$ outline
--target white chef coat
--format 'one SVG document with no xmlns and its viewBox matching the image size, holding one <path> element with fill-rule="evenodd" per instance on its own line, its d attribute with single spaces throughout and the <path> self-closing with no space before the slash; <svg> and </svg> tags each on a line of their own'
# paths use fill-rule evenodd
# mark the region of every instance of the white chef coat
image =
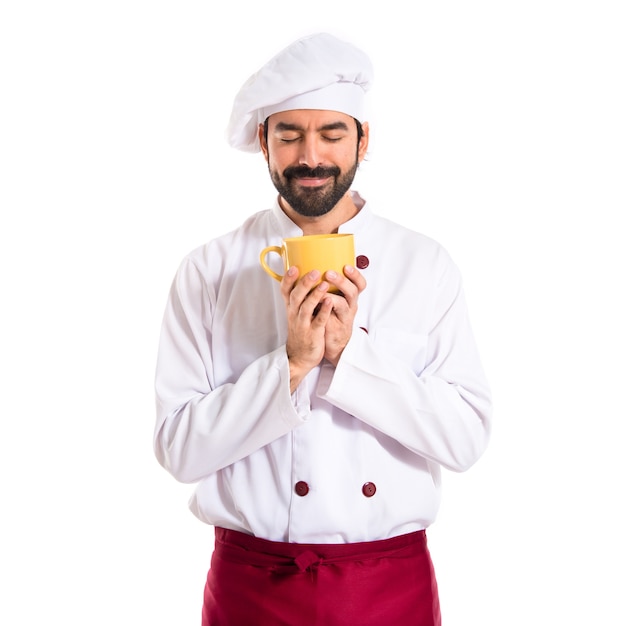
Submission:
<svg viewBox="0 0 626 626">
<path fill-rule="evenodd" d="M 259 263 L 259 252 L 268 245 L 280 245 L 282 238 L 303 234 L 277 204 L 250 217 L 242 226 L 191 252 L 183 261 L 175 277 L 164 316 L 156 372 L 157 415 L 154 442 L 157 459 L 179 481 L 198 484 L 189 506 L 201 521 L 271 540 L 304 543 L 343 543 L 383 539 L 428 527 L 434 521 L 440 501 L 440 467 L 464 472 L 482 455 L 489 437 L 491 414 L 490 394 L 469 323 L 459 271 L 445 250 L 435 241 L 374 214 L 356 192 L 352 196 L 360 211 L 339 230 L 354 234 L 357 263 L 368 284 L 360 295 L 353 333 L 336 368 L 324 360 L 291 395 L 286 350 L 286 313 L 278 282 L 266 274 Z M 275 269 L 282 274 L 282 262 L 278 255 L 274 255 Z"/>
</svg>

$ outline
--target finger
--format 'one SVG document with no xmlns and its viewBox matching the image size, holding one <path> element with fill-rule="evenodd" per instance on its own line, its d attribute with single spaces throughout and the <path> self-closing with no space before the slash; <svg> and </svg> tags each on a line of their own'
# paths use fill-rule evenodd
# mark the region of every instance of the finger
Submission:
<svg viewBox="0 0 626 626">
<path fill-rule="evenodd" d="M 367 284 L 365 277 L 354 267 L 350 265 L 346 265 L 344 268 L 344 274 L 357 288 L 359 294 L 366 288 Z"/>
<path fill-rule="evenodd" d="M 337 319 L 343 323 L 347 322 L 349 320 L 353 319 L 354 313 L 346 296 L 337 294 L 329 293 L 328 298 L 331 304 L 331 312 Z"/>
<path fill-rule="evenodd" d="M 298 286 L 305 294 L 309 292 L 315 285 L 319 281 L 321 274 L 318 270 L 312 270 L 304 275 L 299 282 Z"/>
<path fill-rule="evenodd" d="M 289 294 L 291 304 L 295 306 L 300 307 L 302 303 L 313 288 L 320 278 L 320 272 L 317 270 L 312 270 L 306 274 L 299 280 L 296 283 Z"/>
<path fill-rule="evenodd" d="M 311 323 L 312 326 L 316 326 L 318 327 L 325 326 L 333 311 L 333 306 L 332 297 L 328 296 L 324 298 L 320 302 L 316 307 L 317 311 Z"/>
<path fill-rule="evenodd" d="M 281 293 L 286 303 L 288 303 L 291 292 L 298 279 L 299 273 L 297 266 L 291 266 L 287 271 L 283 277 L 281 281 Z"/>
<path fill-rule="evenodd" d="M 281 282 L 281 292 L 285 301 L 287 306 L 292 308 L 299 309 L 303 301 L 320 277 L 320 272 L 316 270 L 311 271 L 298 280 L 299 274 L 298 266 L 292 266 L 285 274 Z"/>
<path fill-rule="evenodd" d="M 351 304 L 355 301 L 361 291 L 365 290 L 366 284 L 365 279 L 360 272 L 351 266 L 345 266 L 344 270 L 345 274 L 340 274 L 331 270 L 326 272 L 325 279 L 341 293 Z"/>
<path fill-rule="evenodd" d="M 327 295 L 329 285 L 326 281 L 322 281 L 319 285 L 307 292 L 305 297 L 300 306 L 300 314 L 306 319 L 317 317 L 322 301 Z"/>
</svg>

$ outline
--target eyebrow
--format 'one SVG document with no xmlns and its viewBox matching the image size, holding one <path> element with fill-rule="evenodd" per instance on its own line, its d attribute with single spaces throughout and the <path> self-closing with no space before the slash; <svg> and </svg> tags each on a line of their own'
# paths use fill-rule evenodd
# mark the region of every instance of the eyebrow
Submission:
<svg viewBox="0 0 626 626">
<path fill-rule="evenodd" d="M 275 132 L 294 131 L 301 131 L 305 129 L 302 126 L 295 124 L 284 122 L 277 122 L 277 123 L 274 129 Z M 346 123 L 341 121 L 338 121 L 326 124 L 315 130 L 319 131 L 324 131 L 341 130 L 348 131 L 349 129 Z"/>
</svg>

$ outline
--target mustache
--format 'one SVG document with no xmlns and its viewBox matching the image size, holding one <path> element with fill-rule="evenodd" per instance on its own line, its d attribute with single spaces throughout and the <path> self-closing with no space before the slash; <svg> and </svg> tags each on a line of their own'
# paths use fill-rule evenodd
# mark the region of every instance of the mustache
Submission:
<svg viewBox="0 0 626 626">
<path fill-rule="evenodd" d="M 317 178 L 338 177 L 341 172 L 339 167 L 335 166 L 331 166 L 327 167 L 319 166 L 312 168 L 305 165 L 300 165 L 298 166 L 291 166 L 286 168 L 283 173 L 284 177 L 288 179 L 297 178 Z"/>
</svg>

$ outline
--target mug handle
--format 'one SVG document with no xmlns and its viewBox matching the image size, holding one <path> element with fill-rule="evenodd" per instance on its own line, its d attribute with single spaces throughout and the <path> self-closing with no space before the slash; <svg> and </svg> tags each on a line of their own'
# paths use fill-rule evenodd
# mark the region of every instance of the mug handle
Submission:
<svg viewBox="0 0 626 626">
<path fill-rule="evenodd" d="M 267 265 L 266 258 L 267 254 L 271 252 L 277 252 L 282 258 L 282 248 L 278 246 L 269 246 L 264 248 L 260 254 L 260 262 L 264 270 L 271 276 L 275 279 L 280 282 L 284 276 L 278 274 Z"/>
</svg>

